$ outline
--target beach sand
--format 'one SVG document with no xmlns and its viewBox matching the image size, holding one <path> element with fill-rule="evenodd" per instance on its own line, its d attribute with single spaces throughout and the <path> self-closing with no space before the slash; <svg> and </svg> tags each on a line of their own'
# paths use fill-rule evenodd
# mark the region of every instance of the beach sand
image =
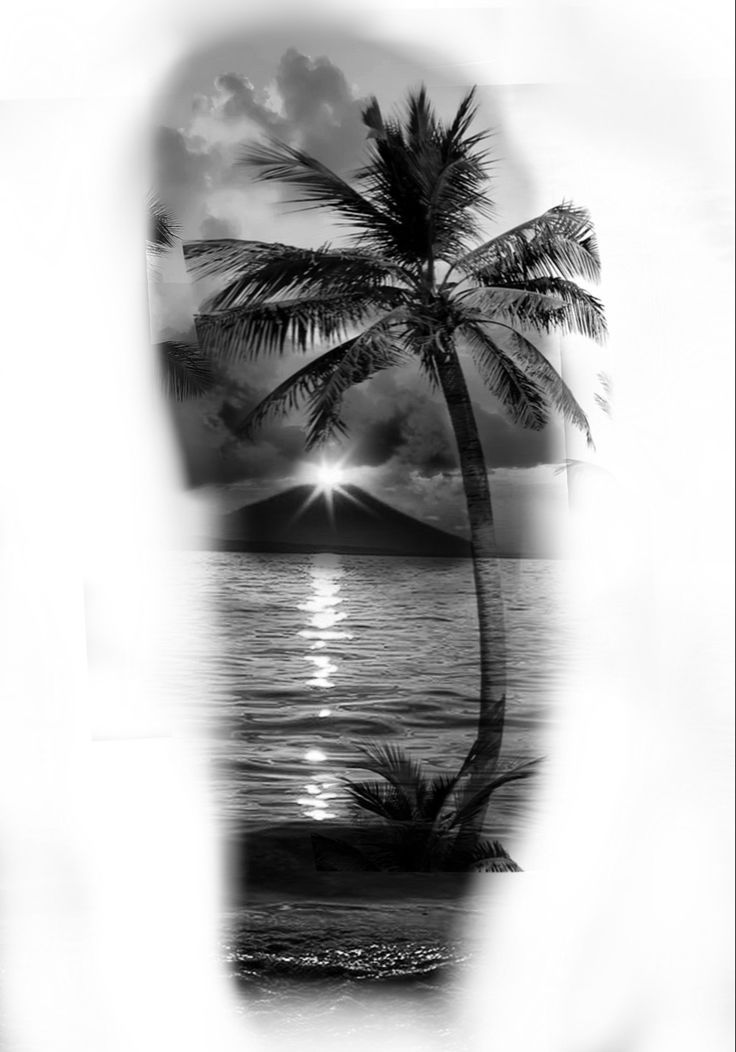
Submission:
<svg viewBox="0 0 736 1052">
<path fill-rule="evenodd" d="M 315 1034 L 337 1048 L 354 1039 L 384 1041 L 386 1025 L 409 1052 L 459 1052 L 466 1048 L 457 1012 L 462 990 L 476 951 L 477 933 L 483 930 L 480 888 L 497 878 L 488 874 L 438 873 L 318 872 L 315 868 L 310 834 L 327 834 L 324 824 L 297 822 L 234 834 L 229 843 L 229 904 L 223 920 L 223 955 L 227 972 L 242 997 L 242 1010 L 268 1038 L 293 1041 L 296 1034 Z M 354 840 L 355 827 L 329 825 L 329 836 Z M 513 874 L 502 874 L 501 882 L 515 878 Z"/>
<path fill-rule="evenodd" d="M 472 891 L 475 881 L 489 879 L 486 875 L 446 873 L 318 872 L 315 867 L 310 836 L 315 831 L 324 832 L 316 823 L 292 823 L 239 834 L 229 843 L 229 907 L 226 922 L 230 952 L 240 954 L 242 964 L 286 975 L 289 959 L 295 971 L 311 959 L 316 973 L 342 972 L 362 977 L 375 976 L 387 978 L 398 973 L 427 974 L 465 956 L 464 930 L 478 909 Z M 349 839 L 354 827 L 330 826 L 330 836 Z"/>
</svg>

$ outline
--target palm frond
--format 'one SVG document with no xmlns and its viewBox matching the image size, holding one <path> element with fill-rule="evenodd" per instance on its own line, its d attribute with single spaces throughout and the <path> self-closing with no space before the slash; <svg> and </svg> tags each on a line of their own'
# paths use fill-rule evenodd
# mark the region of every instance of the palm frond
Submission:
<svg viewBox="0 0 736 1052">
<path fill-rule="evenodd" d="M 613 412 L 612 400 L 613 386 L 610 377 L 605 373 L 602 372 L 597 375 L 602 387 L 603 393 L 595 392 L 594 399 L 599 408 L 608 416 L 612 416 Z"/>
<path fill-rule="evenodd" d="M 332 295 L 326 294 L 255 303 L 210 314 L 196 315 L 195 322 L 200 343 L 207 349 L 224 358 L 253 358 L 262 353 L 282 353 L 289 341 L 297 350 L 306 351 L 317 342 L 345 337 L 350 326 L 359 326 L 378 311 L 394 307 L 403 297 L 401 290 L 380 288 Z"/>
<path fill-rule="evenodd" d="M 302 203 L 305 208 L 329 209 L 334 211 L 344 223 L 359 227 L 367 233 L 373 233 L 380 243 L 390 243 L 391 221 L 376 205 L 353 186 L 315 158 L 303 151 L 272 138 L 268 143 L 249 146 L 240 154 L 237 164 L 255 170 L 255 180 L 265 182 L 280 182 L 295 187 L 298 196 L 290 203 Z"/>
<path fill-rule="evenodd" d="M 182 249 L 188 272 L 196 279 L 217 276 L 234 278 L 254 265 L 258 266 L 278 257 L 285 251 L 289 251 L 292 247 L 286 245 L 238 239 L 209 239 L 183 243 Z"/>
<path fill-rule="evenodd" d="M 447 163 L 437 173 L 429 196 L 428 209 L 428 223 L 431 234 L 433 253 L 440 258 L 450 259 L 477 231 L 477 222 L 468 222 L 468 213 L 475 211 L 481 216 L 489 217 L 493 215 L 493 206 L 483 192 L 482 181 L 486 178 L 480 163 L 461 157 Z"/>
<path fill-rule="evenodd" d="M 408 309 L 405 323 L 399 335 L 400 343 L 407 348 L 408 353 L 419 363 L 420 369 L 433 391 L 440 391 L 441 387 L 437 364 L 437 356 L 442 353 L 436 332 L 428 331 L 420 312 L 415 309 Z"/>
<path fill-rule="evenodd" d="M 414 811 L 416 807 L 417 789 L 424 777 L 421 766 L 416 763 L 399 748 L 389 745 L 373 745 L 361 750 L 365 758 L 355 765 L 384 779 L 405 795 L 410 802 Z"/>
<path fill-rule="evenodd" d="M 430 199 L 430 219 L 439 236 L 438 241 L 443 248 L 446 259 L 453 255 L 452 249 L 473 236 L 477 228 L 475 223 L 467 224 L 467 218 L 472 215 L 488 218 L 494 216 L 494 205 L 487 195 L 486 186 L 491 164 L 486 148 L 480 149 L 490 135 L 485 130 L 470 136 L 469 127 L 477 112 L 474 87 L 464 96 L 450 126 L 442 126 L 440 151 L 445 163 L 438 173 Z M 463 238 L 453 241 L 449 229 L 453 224 L 463 227 Z"/>
<path fill-rule="evenodd" d="M 504 351 L 513 357 L 525 374 L 535 382 L 549 404 L 559 412 L 562 416 L 585 434 L 588 445 L 592 447 L 594 443 L 587 417 L 567 385 L 546 357 L 529 339 L 509 325 L 493 320 L 486 324 L 504 332 Z M 476 363 L 484 352 L 478 348 L 475 355 Z M 491 336 L 492 341 L 496 346 L 496 341 Z"/>
<path fill-rule="evenodd" d="M 421 85 L 418 91 L 410 92 L 406 106 L 406 116 L 405 120 L 406 136 L 402 136 L 402 141 L 416 149 L 425 146 L 438 134 L 438 123 L 436 113 L 429 99 L 425 85 Z M 403 129 L 397 121 L 397 130 L 403 134 Z"/>
<path fill-rule="evenodd" d="M 410 820 L 414 814 L 413 802 L 409 794 L 393 784 L 384 782 L 354 782 L 346 778 L 343 783 L 351 799 L 363 809 L 385 818 L 393 821 Z"/>
<path fill-rule="evenodd" d="M 312 390 L 308 399 L 308 422 L 306 448 L 310 450 L 327 441 L 337 433 L 347 434 L 347 428 L 340 416 L 344 395 L 349 389 L 364 381 L 381 370 L 402 364 L 406 357 L 397 342 L 391 338 L 391 327 L 396 318 L 398 312 L 392 312 L 354 339 L 328 376 Z"/>
<path fill-rule="evenodd" d="M 465 306 L 476 310 L 483 320 L 500 317 L 523 327 L 546 333 L 565 325 L 567 314 L 566 302 L 561 298 L 545 292 L 541 289 L 503 286 L 488 286 L 464 291 L 458 295 L 458 300 Z"/>
<path fill-rule="evenodd" d="M 333 411 L 339 409 L 338 403 L 345 390 L 368 379 L 380 370 L 401 364 L 405 357 L 400 349 L 382 341 L 371 339 L 370 332 L 351 339 L 317 357 L 286 379 L 240 420 L 235 420 L 230 428 L 238 437 L 249 437 L 269 419 L 276 418 L 296 409 L 306 399 L 315 398 L 335 376 L 334 381 L 323 397 L 329 398 Z M 311 404 L 316 409 L 316 401 Z"/>
<path fill-rule="evenodd" d="M 448 141 L 454 145 L 467 140 L 469 127 L 477 114 L 478 106 L 476 99 L 476 88 L 474 87 L 466 92 L 447 131 Z M 481 132 L 472 137 L 474 143 L 484 140 L 487 136 L 487 132 Z"/>
<path fill-rule="evenodd" d="M 494 777 L 484 788 L 458 804 L 454 794 L 467 766 L 463 764 L 456 773 L 439 775 L 431 779 L 399 747 L 373 747 L 364 750 L 368 762 L 360 760 L 355 766 L 367 769 L 378 775 L 383 781 L 355 782 L 345 779 L 344 784 L 354 804 L 386 821 L 388 825 L 380 831 L 378 843 L 372 843 L 370 856 L 381 870 L 392 869 L 419 871 L 449 870 L 466 871 L 476 863 L 496 859 L 500 868 L 512 870 L 516 867 L 498 842 L 479 843 L 477 833 L 472 827 L 472 820 L 484 810 L 490 795 L 505 784 L 531 777 L 540 760 L 523 763 Z"/>
<path fill-rule="evenodd" d="M 382 115 L 378 101 L 374 95 L 369 101 L 368 106 L 362 111 L 362 121 L 369 130 L 368 138 L 380 138 L 385 136 L 385 128 Z"/>
<path fill-rule="evenodd" d="M 489 336 L 479 324 L 468 322 L 459 330 L 467 341 L 479 372 L 489 390 L 498 398 L 514 422 L 533 430 L 541 430 L 548 422 L 547 403 L 541 388 L 505 351 L 500 345 Z"/>
<path fill-rule="evenodd" d="M 454 811 L 449 821 L 448 828 L 464 825 L 484 809 L 491 795 L 498 789 L 505 785 L 514 781 L 524 780 L 536 774 L 541 759 L 537 759 L 522 764 L 497 776 L 491 780 L 468 800 Z"/>
<path fill-rule="evenodd" d="M 556 276 L 568 279 L 579 277 L 594 282 L 600 278 L 600 258 L 593 224 L 587 210 L 563 202 L 537 217 L 487 241 L 455 261 L 454 267 L 478 280 L 486 280 L 492 284 L 500 280 L 524 280 L 535 277 Z"/>
<path fill-rule="evenodd" d="M 310 250 L 294 248 L 284 251 L 259 266 L 254 260 L 252 266 L 202 304 L 202 312 L 218 311 L 246 305 L 254 300 L 265 300 L 284 296 L 352 293 L 389 286 L 394 288 L 393 281 L 404 279 L 401 269 L 371 253 L 354 250 L 335 251 L 329 248 Z"/>
<path fill-rule="evenodd" d="M 561 305 L 558 315 L 551 319 L 550 328 L 555 328 L 562 332 L 578 333 L 600 342 L 604 340 L 607 334 L 607 328 L 603 306 L 600 300 L 573 282 L 559 277 L 540 277 L 521 281 L 509 281 L 502 288 L 518 290 L 528 295 L 539 295 Z"/>
<path fill-rule="evenodd" d="M 164 388 L 166 393 L 178 401 L 199 397 L 205 394 L 213 388 L 217 378 L 211 364 L 195 346 L 175 341 L 165 341 L 154 346 L 158 356 Z"/>
<path fill-rule="evenodd" d="M 164 204 L 156 194 L 152 192 L 147 197 L 146 205 L 148 220 L 148 229 L 147 244 L 148 250 L 154 254 L 159 254 L 174 246 L 179 238 L 179 227 L 173 214 Z"/>
<path fill-rule="evenodd" d="M 207 313 L 244 305 L 255 299 L 266 299 L 296 294 L 354 291 L 364 288 L 374 288 L 391 281 L 401 281 L 409 277 L 400 266 L 371 252 L 354 249 L 334 249 L 328 244 L 316 249 L 308 249 L 287 245 L 222 239 L 200 242 L 192 242 L 184 244 L 184 254 L 188 269 L 195 278 L 220 277 L 227 283 L 202 303 L 201 312 Z"/>
<path fill-rule="evenodd" d="M 472 852 L 469 859 L 470 868 L 480 871 L 491 872 L 521 872 L 521 868 L 509 855 L 498 841 L 481 841 Z"/>
<path fill-rule="evenodd" d="M 455 774 L 436 776 L 429 784 L 424 782 L 418 795 L 418 807 L 424 819 L 433 823 L 439 818 L 444 808 L 450 799 L 459 779 L 460 771 Z"/>
<path fill-rule="evenodd" d="M 409 97 L 404 119 L 384 120 L 374 98 L 363 116 L 372 132 L 368 163 L 356 175 L 369 198 L 392 223 L 390 232 L 401 259 L 430 260 L 434 257 L 451 258 L 477 233 L 479 218 L 491 211 L 484 193 L 487 171 L 486 153 L 478 148 L 484 136 L 467 136 L 467 126 L 474 110 L 472 93 L 464 99 L 452 124 L 448 126 L 438 119 L 423 88 Z"/>
</svg>

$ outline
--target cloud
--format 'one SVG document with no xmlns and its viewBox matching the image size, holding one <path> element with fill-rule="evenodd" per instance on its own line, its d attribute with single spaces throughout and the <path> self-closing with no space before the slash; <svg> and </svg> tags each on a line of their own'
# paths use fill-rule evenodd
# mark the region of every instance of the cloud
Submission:
<svg viewBox="0 0 736 1052">
<path fill-rule="evenodd" d="M 424 390 L 414 374 L 385 373 L 349 393 L 345 400 L 345 417 L 352 438 L 351 461 L 357 465 L 378 466 L 395 458 L 411 465 L 411 469 L 428 476 L 453 468 L 455 463 L 448 440 L 451 436 L 443 417 L 444 406 L 432 399 L 428 390 Z"/>
<path fill-rule="evenodd" d="M 304 457 L 304 436 L 301 427 L 270 424 L 262 429 L 256 442 L 234 442 L 229 424 L 241 414 L 243 404 L 251 404 L 258 400 L 246 387 L 233 391 L 229 385 L 213 392 L 204 398 L 172 406 L 172 412 L 188 484 L 193 487 L 241 482 L 283 482 L 292 478 Z"/>
<path fill-rule="evenodd" d="M 202 225 L 212 214 L 212 199 L 217 190 L 231 182 L 232 156 L 224 144 L 209 143 L 186 129 L 178 129 L 163 126 L 156 128 L 153 145 L 153 181 L 158 195 L 175 217 L 183 240 L 202 236 Z M 222 218 L 231 223 L 236 221 L 236 213 Z"/>
<path fill-rule="evenodd" d="M 356 97 L 341 69 L 325 57 L 313 59 L 290 47 L 281 58 L 276 76 L 276 87 L 281 101 L 290 139 L 331 167 L 341 172 L 354 167 L 360 163 L 366 138 L 361 113 L 365 100 Z"/>
<path fill-rule="evenodd" d="M 200 225 L 200 231 L 203 239 L 220 239 L 233 238 L 237 236 L 237 226 L 232 220 L 216 216 L 208 213 L 203 219 Z"/>
<path fill-rule="evenodd" d="M 354 468 L 382 469 L 388 483 L 406 487 L 410 481 L 444 479 L 459 472 L 459 458 L 446 407 L 427 387 L 423 387 L 412 370 L 384 373 L 346 395 L 344 416 L 351 432 L 343 445 Z M 236 421 L 293 369 L 298 359 L 275 359 L 243 366 L 238 370 L 240 378 L 205 402 L 199 412 L 209 420 L 206 437 L 195 420 L 190 418 L 182 437 L 188 455 L 199 456 L 195 447 L 203 442 L 217 458 L 196 460 L 198 485 L 206 481 L 208 466 L 213 473 L 212 481 L 223 481 L 223 460 L 228 479 L 266 478 L 271 472 L 274 482 L 290 476 L 305 456 L 304 433 L 299 414 L 271 422 L 259 432 L 254 441 L 235 441 L 232 432 Z M 474 411 L 489 471 L 502 468 L 527 468 L 564 460 L 560 428 L 549 428 L 537 433 L 519 427 L 474 403 Z"/>
<path fill-rule="evenodd" d="M 396 453 L 403 443 L 403 432 L 401 419 L 396 414 L 393 418 L 375 421 L 371 420 L 367 421 L 357 435 L 351 454 L 351 462 L 357 466 L 377 467 L 387 463 Z"/>
<path fill-rule="evenodd" d="M 275 135 L 316 155 L 327 164 L 345 172 L 359 164 L 365 140 L 360 101 L 341 69 L 326 57 L 312 58 L 291 47 L 282 55 L 269 82 L 256 86 L 245 71 L 222 73 L 213 79 L 210 91 L 194 96 L 190 120 L 180 128 L 161 126 L 154 133 L 152 182 L 159 196 L 175 216 L 182 240 L 238 237 L 306 244 L 314 242 L 313 214 L 284 209 L 282 187 L 254 183 L 250 174 L 236 163 L 243 144 L 264 134 Z M 180 249 L 173 249 L 158 262 L 158 287 L 151 296 L 155 338 L 160 339 L 170 332 L 180 334 L 190 329 L 200 290 L 191 286 Z M 342 232 L 326 214 L 321 228 L 324 240 L 333 239 Z"/>
<path fill-rule="evenodd" d="M 153 147 L 154 169 L 153 174 L 156 185 L 161 189 L 163 200 L 170 205 L 172 193 L 178 198 L 183 194 L 196 195 L 202 194 L 207 189 L 207 178 L 212 168 L 212 158 L 193 149 L 191 141 L 184 131 L 164 126 L 155 128 Z"/>
<path fill-rule="evenodd" d="M 350 410 L 353 439 L 345 444 L 354 481 L 380 499 L 413 516 L 460 535 L 468 531 L 465 497 L 453 438 L 443 405 L 415 383 L 411 387 L 408 373 L 378 376 L 373 392 L 368 385 L 355 389 Z M 301 470 L 306 458 L 303 430 L 293 417 L 265 425 L 254 442 L 234 442 L 228 424 L 263 396 L 263 376 L 258 377 L 258 388 L 244 384 L 224 388 L 200 402 L 176 408 L 190 486 L 215 486 L 228 509 L 262 499 L 302 480 Z M 545 459 L 555 451 L 548 435 L 519 430 L 498 416 L 474 406 L 489 463 L 491 491 L 499 542 L 506 551 L 527 550 L 532 521 L 547 522 L 547 511 L 557 513 L 564 502 L 564 481 L 554 477 Z M 291 367 L 279 359 L 278 373 Z M 262 364 L 274 369 L 271 361 Z"/>
<path fill-rule="evenodd" d="M 194 96 L 191 119 L 181 128 L 159 127 L 153 144 L 155 185 L 160 196 L 176 214 L 185 238 L 221 236 L 216 220 L 232 236 L 255 236 L 252 229 L 263 226 L 263 219 L 280 199 L 281 192 L 254 185 L 249 173 L 236 164 L 242 145 L 266 133 L 312 153 L 329 166 L 343 173 L 356 167 L 361 160 L 366 137 L 361 118 L 362 101 L 350 85 L 342 70 L 326 57 L 312 58 L 291 47 L 282 55 L 271 82 L 257 87 L 244 72 L 225 72 L 214 78 L 210 92 Z"/>
<path fill-rule="evenodd" d="M 403 371 L 395 374 L 387 373 L 354 390 L 346 398 L 346 416 L 353 440 L 351 459 L 356 465 L 379 466 L 393 460 L 404 464 L 408 470 L 428 478 L 458 469 L 459 463 L 455 441 L 446 407 L 417 381 L 416 375 Z M 527 467 L 556 462 L 564 458 L 559 428 L 549 427 L 538 433 L 518 427 L 500 414 L 489 412 L 475 402 L 473 407 L 488 468 Z"/>
<path fill-rule="evenodd" d="M 281 133 L 284 129 L 285 122 L 269 104 L 265 92 L 258 92 L 250 80 L 245 75 L 234 73 L 227 73 L 217 77 L 214 82 L 217 95 L 209 100 L 213 109 L 216 109 L 223 120 L 228 121 L 246 119 L 252 121 L 260 127 L 275 134 Z"/>
<path fill-rule="evenodd" d="M 475 404 L 474 410 L 487 465 L 490 469 L 499 468 L 525 468 L 545 464 L 556 463 L 564 459 L 563 432 L 559 426 L 551 425 L 540 431 L 531 431 L 514 424 L 506 417 L 487 411 Z"/>
</svg>

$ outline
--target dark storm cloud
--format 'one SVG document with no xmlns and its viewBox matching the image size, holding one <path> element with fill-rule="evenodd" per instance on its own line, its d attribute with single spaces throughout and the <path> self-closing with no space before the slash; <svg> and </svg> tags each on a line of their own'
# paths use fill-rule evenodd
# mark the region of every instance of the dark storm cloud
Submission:
<svg viewBox="0 0 736 1052">
<path fill-rule="evenodd" d="M 473 405 L 488 468 L 526 468 L 544 464 L 555 463 L 564 458 L 561 429 L 557 427 L 548 427 L 541 431 L 534 431 L 520 427 L 501 415 L 484 410 L 479 405 Z"/>
<path fill-rule="evenodd" d="M 419 486 L 425 493 L 427 484 L 457 474 L 459 466 L 456 445 L 445 405 L 413 374 L 387 372 L 352 390 L 345 398 L 344 417 L 350 433 L 341 444 L 351 467 L 381 468 L 388 483 Z M 180 416 L 180 433 L 187 460 L 192 462 L 191 481 L 197 483 L 272 479 L 275 483 L 292 477 L 306 457 L 304 429 L 299 412 L 267 424 L 250 441 L 235 438 L 242 415 L 251 409 L 290 372 L 293 366 L 279 359 L 267 359 L 262 362 L 242 364 L 236 377 L 199 404 L 198 410 L 185 409 Z M 539 433 L 520 428 L 498 413 L 489 412 L 474 402 L 474 410 L 488 468 L 528 468 L 564 460 L 561 428 L 548 428 Z"/>
<path fill-rule="evenodd" d="M 277 426 L 273 425 L 263 437 L 285 458 L 292 464 L 296 464 L 303 459 L 305 438 L 303 429 L 296 426 Z"/>
<path fill-rule="evenodd" d="M 230 428 L 242 418 L 243 408 L 255 404 L 260 398 L 244 386 L 234 389 L 228 384 L 226 388 L 217 389 L 202 399 L 172 406 L 175 426 L 182 451 L 185 471 L 190 485 L 225 484 L 245 480 L 273 480 L 290 478 L 304 457 L 304 435 L 301 427 L 270 424 L 262 429 L 255 442 L 235 442 Z"/>
<path fill-rule="evenodd" d="M 351 463 L 357 466 L 379 466 L 397 458 L 411 464 L 413 470 L 428 475 L 452 468 L 455 462 L 448 450 L 447 438 L 448 432 L 443 416 L 444 408 L 431 398 L 428 391 L 415 377 L 387 372 L 379 375 L 368 383 L 348 393 L 345 400 L 345 418 L 350 430 Z"/>
<path fill-rule="evenodd" d="M 220 113 L 225 120 L 248 118 L 263 128 L 278 134 L 283 133 L 285 122 L 268 104 L 263 93 L 258 93 L 250 80 L 245 75 L 234 73 L 226 73 L 215 78 L 215 88 L 223 97 L 220 106 Z"/>
<path fill-rule="evenodd" d="M 385 464 L 392 458 L 403 443 L 402 420 L 396 415 L 389 420 L 367 421 L 356 436 L 351 455 L 351 462 L 358 466 L 376 467 Z"/>
<path fill-rule="evenodd" d="M 403 386 L 408 380 L 405 376 L 398 381 L 389 373 L 350 393 L 346 400 L 346 415 L 352 439 L 351 462 L 358 466 L 380 466 L 393 460 L 405 464 L 408 469 L 428 478 L 458 469 L 458 460 L 454 438 L 445 406 L 419 385 Z M 518 427 L 499 414 L 489 412 L 474 403 L 474 410 L 488 468 L 529 467 L 562 459 L 557 430 L 548 428 L 538 433 Z"/>
<path fill-rule="evenodd" d="M 375 389 L 368 387 L 356 389 L 346 398 L 345 419 L 349 427 L 349 436 L 343 444 L 353 467 L 387 467 L 399 479 L 412 475 L 427 480 L 457 472 L 459 465 L 455 441 L 445 406 L 432 398 L 428 391 L 404 387 L 389 375 L 374 381 Z M 305 455 L 303 427 L 276 421 L 262 429 L 252 441 L 233 441 L 233 430 L 246 411 L 258 402 L 268 389 L 259 376 L 259 389 L 241 390 L 240 398 L 230 391 L 210 413 L 209 421 L 217 420 L 217 443 L 226 462 L 228 478 L 262 478 L 274 470 L 289 475 Z M 500 416 L 475 405 L 474 409 L 488 468 L 522 468 L 560 461 L 564 455 L 559 447 L 559 435 L 552 429 L 536 432 L 519 428 Z M 217 470 L 219 481 L 223 481 L 220 463 Z"/>
</svg>

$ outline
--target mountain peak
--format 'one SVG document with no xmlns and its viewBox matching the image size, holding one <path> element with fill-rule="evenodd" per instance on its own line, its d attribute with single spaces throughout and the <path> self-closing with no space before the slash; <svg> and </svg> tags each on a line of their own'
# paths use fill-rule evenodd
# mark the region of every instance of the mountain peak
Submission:
<svg viewBox="0 0 736 1052">
<path fill-rule="evenodd" d="M 449 557 L 469 557 L 471 547 L 466 540 L 427 524 L 390 506 L 353 484 L 345 484 L 327 493 L 309 485 L 298 485 L 266 499 L 245 506 L 220 518 L 217 546 L 228 550 L 286 552 L 332 552 L 360 554 Z"/>
</svg>

